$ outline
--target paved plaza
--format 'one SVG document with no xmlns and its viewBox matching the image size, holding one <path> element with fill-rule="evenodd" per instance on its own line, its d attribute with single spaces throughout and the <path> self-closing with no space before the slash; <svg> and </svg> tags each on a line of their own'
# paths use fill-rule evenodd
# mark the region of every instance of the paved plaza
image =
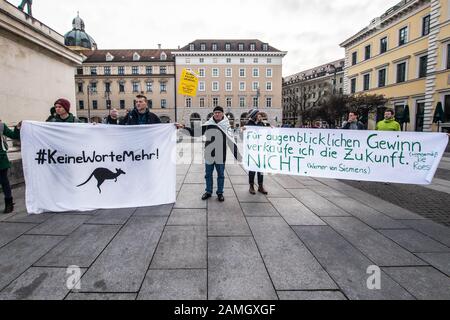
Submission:
<svg viewBox="0 0 450 320">
<path fill-rule="evenodd" d="M 156 207 L 108 210 L 80 213 L 47 214 L 28 216 L 26 212 L 23 186 L 14 190 L 17 206 L 15 214 L 0 216 L 0 299 L 110 299 L 225 300 L 382 299 L 450 299 L 450 229 L 425 217 L 340 181 L 289 176 L 267 176 L 265 185 L 270 195 L 249 195 L 247 174 L 239 164 L 226 164 L 225 203 L 219 203 L 215 197 L 205 202 L 200 199 L 204 191 L 204 166 L 195 163 L 177 164 L 177 203 Z M 81 278 L 78 288 L 69 289 L 67 285 L 72 274 L 68 266 L 79 266 Z M 380 289 L 368 288 L 372 265 L 381 269 Z M 191 147 L 182 143 L 180 147 L 184 153 Z"/>
</svg>

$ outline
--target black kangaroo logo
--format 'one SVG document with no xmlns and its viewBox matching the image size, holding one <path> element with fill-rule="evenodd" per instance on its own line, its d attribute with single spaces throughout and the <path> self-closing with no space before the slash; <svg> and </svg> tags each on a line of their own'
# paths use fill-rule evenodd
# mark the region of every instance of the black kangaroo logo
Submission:
<svg viewBox="0 0 450 320">
<path fill-rule="evenodd" d="M 101 191 L 100 187 L 104 182 L 106 180 L 110 180 L 114 179 L 116 183 L 117 181 L 117 177 L 118 177 L 122 174 L 126 174 L 125 172 L 120 169 L 116 169 L 116 173 L 113 172 L 108 169 L 104 168 L 98 168 L 93 171 L 93 172 L 85 182 L 76 187 L 80 187 L 86 184 L 90 181 L 93 176 L 96 178 L 97 182 L 97 187 L 99 190 L 100 195 Z"/>
</svg>

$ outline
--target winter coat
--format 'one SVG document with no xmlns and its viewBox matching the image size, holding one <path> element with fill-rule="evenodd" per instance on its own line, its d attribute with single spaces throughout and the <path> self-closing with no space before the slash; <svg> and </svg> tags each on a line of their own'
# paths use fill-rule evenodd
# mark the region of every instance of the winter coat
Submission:
<svg viewBox="0 0 450 320">
<path fill-rule="evenodd" d="M 357 129 L 353 129 L 356 130 L 365 130 L 365 125 L 361 122 L 359 121 L 355 124 L 357 125 Z M 342 128 L 342 129 L 346 130 L 350 130 L 351 128 L 352 122 L 345 122 Z"/>
<path fill-rule="evenodd" d="M 118 118 L 114 119 L 109 115 L 109 116 L 104 119 L 103 124 L 115 125 L 119 125 L 119 120 Z"/>
<path fill-rule="evenodd" d="M 7 145 L 5 145 L 4 137 L 6 137 L 19 140 L 20 138 L 20 131 L 16 128 L 15 127 L 14 131 L 10 130 L 6 125 L 1 122 L 0 123 L 0 170 L 8 169 L 12 166 L 7 156 Z"/>
<path fill-rule="evenodd" d="M 381 131 L 401 131 L 401 128 L 399 123 L 393 119 L 389 119 L 391 120 L 383 120 L 377 123 L 376 130 Z"/>
<path fill-rule="evenodd" d="M 156 124 L 160 124 L 161 122 L 160 118 L 155 114 L 150 112 L 147 108 L 146 112 L 144 114 L 140 114 L 137 110 L 138 109 L 134 109 L 134 110 L 127 114 L 123 121 L 124 126 L 125 125 L 139 125 Z"/>
<path fill-rule="evenodd" d="M 59 115 L 57 115 L 52 119 L 51 119 L 46 122 L 57 123 L 81 123 L 82 121 L 80 120 L 71 113 L 69 113 L 69 117 L 63 120 L 64 119 L 61 119 Z"/>
</svg>

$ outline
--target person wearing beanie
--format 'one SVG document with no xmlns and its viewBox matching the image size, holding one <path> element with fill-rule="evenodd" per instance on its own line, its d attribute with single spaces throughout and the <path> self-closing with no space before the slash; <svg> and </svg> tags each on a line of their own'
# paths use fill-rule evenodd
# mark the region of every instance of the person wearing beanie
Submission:
<svg viewBox="0 0 450 320">
<path fill-rule="evenodd" d="M 5 203 L 5 207 L 3 213 L 6 214 L 12 213 L 14 210 L 14 205 L 10 183 L 8 177 L 8 171 L 11 167 L 11 164 L 8 158 L 7 154 L 8 146 L 6 142 L 6 137 L 19 140 L 20 138 L 20 124 L 15 127 L 14 131 L 10 130 L 0 119 L 0 184 L 2 188 L 4 195 Z"/>
<path fill-rule="evenodd" d="M 78 123 L 82 122 L 71 113 L 70 112 L 70 102 L 64 98 L 60 98 L 54 103 L 55 111 L 56 109 L 56 114 L 54 118 L 47 121 L 48 122 L 69 123 Z"/>
<path fill-rule="evenodd" d="M 258 181 L 258 186 L 259 184 L 258 192 L 259 192 L 265 195 L 268 195 L 268 193 L 265 189 L 263 183 L 264 177 L 263 173 L 259 172 L 258 173 L 251 171 L 249 173 L 249 183 L 250 187 L 249 190 L 250 194 L 254 195 L 256 194 L 255 187 L 255 177 L 257 173 Z M 249 119 L 245 126 L 246 127 L 253 126 L 257 126 L 266 127 L 266 126 L 263 121 L 262 115 L 259 110 L 255 109 L 249 111 L 248 115 Z"/>
<path fill-rule="evenodd" d="M 193 137 L 206 136 L 205 149 L 205 175 L 206 189 L 204 195 L 202 196 L 202 200 L 206 200 L 212 197 L 213 189 L 213 175 L 214 169 L 216 170 L 218 175 L 217 180 L 217 194 L 219 202 L 225 201 L 224 194 L 225 170 L 225 166 L 227 155 L 227 146 L 231 149 L 235 158 L 240 162 L 241 158 L 237 146 L 234 140 L 233 130 L 232 130 L 228 119 L 224 114 L 224 109 L 219 106 L 214 108 L 213 113 L 213 117 L 206 122 L 201 128 L 187 128 L 184 126 L 180 126 L 183 128 Z"/>
</svg>

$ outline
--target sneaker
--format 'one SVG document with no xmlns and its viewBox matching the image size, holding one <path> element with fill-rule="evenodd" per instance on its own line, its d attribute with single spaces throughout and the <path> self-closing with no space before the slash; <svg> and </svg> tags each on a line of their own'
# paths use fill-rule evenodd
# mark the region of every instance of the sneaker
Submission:
<svg viewBox="0 0 450 320">
<path fill-rule="evenodd" d="M 222 195 L 224 194 L 218 194 L 218 198 L 219 202 L 224 202 L 225 200 L 224 196 Z"/>
<path fill-rule="evenodd" d="M 202 200 L 206 200 L 212 197 L 213 196 L 209 193 L 205 193 L 202 197 Z"/>
</svg>

